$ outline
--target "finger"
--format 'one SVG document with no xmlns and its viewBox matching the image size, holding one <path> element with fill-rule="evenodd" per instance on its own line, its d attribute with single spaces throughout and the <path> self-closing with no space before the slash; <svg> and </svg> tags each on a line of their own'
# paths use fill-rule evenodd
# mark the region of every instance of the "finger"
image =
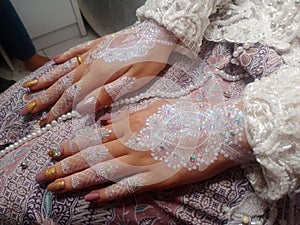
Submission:
<svg viewBox="0 0 300 225">
<path fill-rule="evenodd" d="M 115 80 L 111 82 L 109 82 L 105 85 L 93 91 L 87 95 L 82 102 L 78 103 L 76 110 L 81 114 L 86 114 L 93 113 L 97 110 L 99 110 L 114 102 L 124 95 L 139 89 L 155 77 L 159 71 L 163 68 L 165 64 L 154 62 L 144 62 L 140 63 L 137 63 L 130 67 L 122 76 Z M 145 70 L 145 68 L 149 68 L 149 70 Z"/>
<path fill-rule="evenodd" d="M 51 158 L 56 159 L 62 159 L 75 154 L 82 150 L 93 146 L 97 146 L 103 143 L 105 143 L 110 142 L 122 137 L 124 134 L 122 130 L 118 124 L 115 124 L 114 127 L 110 125 L 103 127 L 96 128 L 92 128 L 86 132 L 78 134 L 74 139 L 65 142 L 61 144 L 58 148 L 59 149 L 49 149 L 48 154 Z"/>
<path fill-rule="evenodd" d="M 37 94 L 36 98 L 26 105 L 20 110 L 20 115 L 24 115 L 28 113 L 35 113 L 47 107 L 55 102 L 62 95 L 64 91 L 72 85 L 74 81 L 74 72 L 70 72 L 69 74 L 61 78 L 57 81 L 50 87 L 48 89 Z M 27 107 L 29 106 L 27 105 L 34 104 L 31 102 L 35 102 L 35 107 L 31 109 Z"/>
<path fill-rule="evenodd" d="M 189 184 L 198 181 L 208 179 L 231 167 L 237 164 L 229 160 L 222 156 L 218 157 L 218 162 L 215 162 L 211 165 L 204 171 L 190 171 L 184 168 L 174 170 L 166 166 L 166 164 L 162 162 L 150 165 L 146 169 L 142 170 L 140 167 L 140 173 L 126 178 L 116 183 L 104 188 L 90 192 L 89 194 L 85 195 L 84 199 L 87 201 L 97 203 L 106 202 L 123 198 L 131 196 L 152 190 L 162 190 L 174 187 L 181 185 Z"/>
<path fill-rule="evenodd" d="M 105 162 L 96 164 L 85 170 L 57 180 L 54 182 L 49 184 L 47 187 L 48 191 L 63 193 L 90 187 L 119 179 L 122 177 L 141 172 L 147 168 L 140 169 L 141 167 L 130 166 L 126 161 L 127 156 L 122 156 L 117 159 L 113 159 Z"/>
<path fill-rule="evenodd" d="M 118 111 L 107 113 L 100 117 L 99 120 L 107 123 L 108 124 L 112 124 L 112 123 L 116 124 L 116 123 L 121 121 L 127 117 L 128 117 L 128 112 L 127 108 L 121 111 Z"/>
<path fill-rule="evenodd" d="M 45 182 L 50 182 L 62 177 L 72 174 L 76 172 L 81 171 L 98 163 L 106 161 L 115 158 L 120 157 L 127 154 L 128 149 L 117 140 L 115 141 L 100 145 L 87 148 L 81 151 L 76 154 L 66 158 L 62 160 L 54 165 L 47 168 L 36 175 L 36 180 L 38 183 Z"/>
<path fill-rule="evenodd" d="M 78 45 L 72 48 L 60 55 L 56 57 L 55 57 L 54 61 L 59 64 L 64 62 L 72 58 L 75 58 L 76 56 L 84 54 L 86 52 L 92 48 L 96 42 L 96 40 L 92 40 Z"/>
<path fill-rule="evenodd" d="M 35 78 L 24 83 L 23 86 L 30 89 L 31 91 L 35 91 L 43 89 L 47 87 L 48 87 L 54 83 L 60 78 L 70 72 L 76 68 L 79 64 L 76 58 L 73 58 L 71 59 L 60 65 L 59 65 L 44 75 L 38 78 Z"/>
<path fill-rule="evenodd" d="M 147 185 L 147 178 L 145 177 L 149 177 L 150 173 L 151 172 L 143 172 L 145 173 L 140 173 L 123 179 L 120 181 L 105 188 L 98 190 L 93 191 L 90 193 L 84 196 L 84 199 L 89 202 L 106 202 L 115 200 L 134 195 L 146 191 Z"/>
</svg>

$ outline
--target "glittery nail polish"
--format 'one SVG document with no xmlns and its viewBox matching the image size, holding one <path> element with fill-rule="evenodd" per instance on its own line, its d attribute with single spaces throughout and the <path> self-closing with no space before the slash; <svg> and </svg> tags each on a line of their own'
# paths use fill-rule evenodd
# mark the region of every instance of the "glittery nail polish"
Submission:
<svg viewBox="0 0 300 225">
<path fill-rule="evenodd" d="M 34 86 L 38 84 L 39 80 L 38 82 L 38 79 L 32 79 L 34 80 L 30 80 L 24 83 L 23 86 L 24 87 L 29 88 Z"/>
<path fill-rule="evenodd" d="M 44 126 L 48 123 L 48 119 L 49 115 L 47 112 L 43 112 L 41 117 L 40 118 L 39 124 L 42 128 Z"/>
<path fill-rule="evenodd" d="M 36 101 L 31 101 L 33 102 L 30 102 L 26 105 L 22 107 L 19 113 L 22 115 L 25 115 L 32 112 L 36 106 Z"/>
<path fill-rule="evenodd" d="M 48 152 L 48 156 L 54 159 L 57 159 L 62 155 L 60 150 L 54 149 L 50 149 Z"/>
<path fill-rule="evenodd" d="M 64 189 L 65 187 L 65 182 L 64 180 L 60 180 L 55 182 L 54 182 L 48 185 L 47 188 L 49 191 L 54 192 L 60 191 Z"/>
<path fill-rule="evenodd" d="M 46 181 L 53 181 L 55 179 L 56 175 L 56 171 L 54 167 L 50 167 L 46 168 L 44 172 L 44 176 Z"/>
</svg>

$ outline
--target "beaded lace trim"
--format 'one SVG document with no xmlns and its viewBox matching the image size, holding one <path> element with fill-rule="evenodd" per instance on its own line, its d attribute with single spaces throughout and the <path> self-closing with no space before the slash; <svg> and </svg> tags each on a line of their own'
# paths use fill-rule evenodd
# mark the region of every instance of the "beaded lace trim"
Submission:
<svg viewBox="0 0 300 225">
<path fill-rule="evenodd" d="M 217 13 L 211 16 L 211 21 L 205 33 L 206 39 L 217 42 L 226 40 L 230 42 L 241 43 L 252 43 L 261 42 L 273 47 L 280 51 L 285 51 L 290 49 L 290 42 L 300 35 L 299 31 L 300 17 L 300 4 L 299 0 L 289 0 L 285 1 L 279 0 L 240 0 L 235 2 L 235 4 L 228 4 L 217 11 Z"/>
</svg>

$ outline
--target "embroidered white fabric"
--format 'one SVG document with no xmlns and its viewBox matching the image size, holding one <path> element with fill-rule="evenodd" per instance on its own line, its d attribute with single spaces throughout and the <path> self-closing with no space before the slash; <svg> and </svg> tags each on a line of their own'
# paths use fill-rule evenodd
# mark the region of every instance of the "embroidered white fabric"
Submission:
<svg viewBox="0 0 300 225">
<path fill-rule="evenodd" d="M 290 42 L 298 36 L 299 37 L 300 12 L 299 1 L 295 0 L 284 1 L 272 0 L 244 0 L 240 1 L 235 1 L 235 3 L 228 4 L 218 11 L 215 16 L 211 16 L 211 21 L 205 33 L 205 37 L 209 40 L 215 41 L 217 42 L 227 40 L 225 41 L 240 43 L 253 43 L 260 42 L 276 48 L 279 51 L 283 52 L 290 49 Z"/>
<path fill-rule="evenodd" d="M 166 29 L 174 33 L 187 48 L 192 50 L 196 55 L 200 50 L 201 45 L 205 29 L 206 29 L 209 23 L 209 16 L 218 9 L 216 8 L 222 5 L 227 4 L 231 0 L 208 0 L 204 1 L 186 0 L 148 0 L 145 4 L 137 10 L 137 15 L 141 22 L 142 21 L 148 18 L 156 20 L 159 24 L 163 25 Z"/>
<path fill-rule="evenodd" d="M 283 66 L 278 72 L 254 82 L 245 89 L 244 106 L 245 123 L 248 141 L 253 150 L 259 164 L 261 168 L 250 165 L 245 167 L 247 171 L 250 181 L 257 192 L 263 199 L 270 200 L 277 200 L 285 195 L 296 191 L 300 191 L 300 133 L 300 71 L 299 67 Z"/>
<path fill-rule="evenodd" d="M 300 24 L 299 1 L 297 0 L 280 1 L 276 0 L 237 0 L 233 1 L 227 0 L 223 1 L 213 0 L 200 1 L 190 0 L 148 0 L 145 5 L 137 10 L 138 17 L 142 21 L 148 18 L 152 18 L 172 32 L 190 49 L 195 53 L 199 52 L 203 37 L 209 40 L 217 42 L 226 40 L 226 41 L 238 43 L 253 43 L 260 42 L 276 48 L 277 50 L 284 51 L 290 49 L 290 42 L 298 36 L 300 36 L 299 28 Z"/>
<path fill-rule="evenodd" d="M 277 214 L 277 210 L 275 206 L 271 206 L 256 195 L 252 193 L 247 195 L 246 195 L 244 199 L 241 202 L 241 203 L 228 210 L 228 225 L 240 225 L 244 224 L 255 225 L 271 225 L 275 222 Z M 267 209 L 270 208 L 270 210 Z"/>
</svg>

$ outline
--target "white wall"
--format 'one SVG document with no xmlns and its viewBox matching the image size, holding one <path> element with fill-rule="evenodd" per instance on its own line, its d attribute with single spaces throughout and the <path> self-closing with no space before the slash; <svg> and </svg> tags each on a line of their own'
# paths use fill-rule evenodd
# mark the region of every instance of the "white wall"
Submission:
<svg viewBox="0 0 300 225">
<path fill-rule="evenodd" d="M 49 47 L 66 40 L 83 34 L 80 29 L 82 29 L 82 21 L 76 1 L 70 0 L 11 0 L 29 33 L 29 34 L 33 41 L 37 50 Z"/>
</svg>

